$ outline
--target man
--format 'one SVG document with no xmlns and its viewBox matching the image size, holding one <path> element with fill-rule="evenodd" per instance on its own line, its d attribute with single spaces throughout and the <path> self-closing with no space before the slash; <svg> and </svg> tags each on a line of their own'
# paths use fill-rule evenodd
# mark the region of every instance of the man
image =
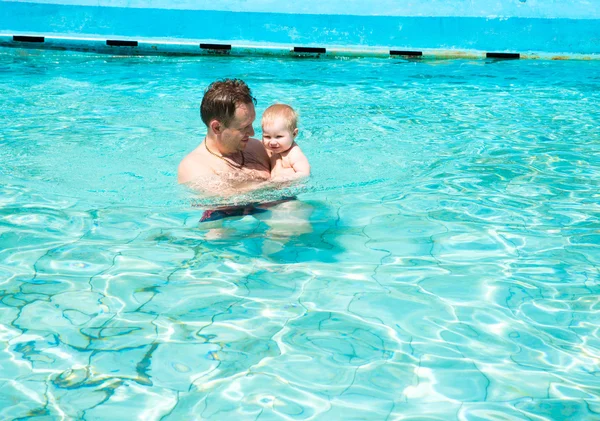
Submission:
<svg viewBox="0 0 600 421">
<path fill-rule="evenodd" d="M 211 193 L 226 195 L 249 190 L 270 179 L 270 160 L 261 141 L 251 138 L 254 134 L 253 123 L 256 117 L 254 105 L 256 101 L 247 85 L 240 79 L 227 79 L 213 82 L 206 90 L 201 105 L 201 117 L 207 128 L 207 135 L 203 142 L 182 160 L 178 169 L 178 182 L 188 184 L 192 187 Z"/>
</svg>

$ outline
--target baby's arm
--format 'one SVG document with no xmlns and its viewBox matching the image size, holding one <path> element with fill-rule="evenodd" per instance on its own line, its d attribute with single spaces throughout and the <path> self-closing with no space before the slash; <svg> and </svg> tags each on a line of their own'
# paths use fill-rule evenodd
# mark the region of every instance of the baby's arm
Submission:
<svg viewBox="0 0 600 421">
<path fill-rule="evenodd" d="M 294 170 L 297 177 L 305 177 L 310 176 L 310 165 L 307 158 L 297 145 L 289 151 L 288 157 L 290 164 Z"/>
<path fill-rule="evenodd" d="M 275 153 L 272 158 L 272 164 L 271 181 L 274 182 L 287 182 L 310 176 L 310 166 L 306 157 L 296 144 L 293 148 L 288 151 L 284 159 L 281 155 L 277 154 L 277 159 L 273 159 L 275 157 Z M 286 164 L 284 168 L 283 162 L 285 158 Z"/>
</svg>

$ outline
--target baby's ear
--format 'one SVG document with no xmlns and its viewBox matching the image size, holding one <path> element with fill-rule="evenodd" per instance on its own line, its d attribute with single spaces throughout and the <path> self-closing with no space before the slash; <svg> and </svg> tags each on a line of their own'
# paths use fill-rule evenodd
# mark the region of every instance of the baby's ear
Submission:
<svg viewBox="0 0 600 421">
<path fill-rule="evenodd" d="M 298 128 L 295 128 L 293 132 L 293 137 L 295 138 L 298 134 L 299 131 Z"/>
</svg>

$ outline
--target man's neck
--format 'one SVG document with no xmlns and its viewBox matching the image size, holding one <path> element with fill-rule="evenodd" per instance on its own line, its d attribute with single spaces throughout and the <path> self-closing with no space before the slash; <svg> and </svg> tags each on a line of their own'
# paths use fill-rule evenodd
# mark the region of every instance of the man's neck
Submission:
<svg viewBox="0 0 600 421">
<path fill-rule="evenodd" d="M 245 162 L 245 158 L 243 152 L 239 150 L 239 154 L 235 153 L 231 154 L 224 154 L 217 149 L 218 142 L 211 138 L 207 136 L 203 142 L 206 150 L 209 154 L 215 157 L 219 160 L 224 162 L 234 169 L 241 170 L 244 166 Z M 216 151 L 211 148 L 215 147 Z M 212 143 L 212 146 L 208 145 Z M 240 158 L 240 161 L 236 160 Z"/>
<path fill-rule="evenodd" d="M 220 147 L 220 143 L 216 137 L 207 135 L 204 140 L 207 147 L 212 153 L 222 157 L 232 158 L 239 157 L 240 155 L 239 151 L 230 152 L 222 151 Z"/>
</svg>

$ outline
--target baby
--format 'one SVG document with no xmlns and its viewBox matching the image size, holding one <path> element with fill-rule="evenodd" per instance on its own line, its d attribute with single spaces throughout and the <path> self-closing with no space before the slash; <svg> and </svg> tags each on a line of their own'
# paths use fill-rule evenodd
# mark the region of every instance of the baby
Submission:
<svg viewBox="0 0 600 421">
<path fill-rule="evenodd" d="M 298 133 L 297 122 L 298 118 L 297 114 L 292 107 L 284 104 L 274 104 L 265 110 L 262 119 L 263 143 L 269 154 L 271 161 L 271 180 L 280 181 L 290 180 L 310 176 L 310 166 L 306 157 L 296 143 L 295 139 Z"/>
</svg>

